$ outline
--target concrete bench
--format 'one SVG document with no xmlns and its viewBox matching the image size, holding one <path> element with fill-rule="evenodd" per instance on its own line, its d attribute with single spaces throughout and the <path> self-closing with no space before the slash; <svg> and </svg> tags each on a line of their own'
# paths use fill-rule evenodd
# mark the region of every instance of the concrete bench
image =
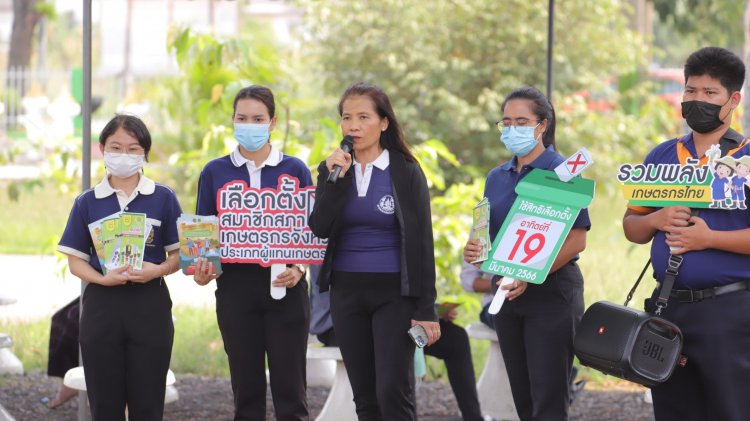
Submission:
<svg viewBox="0 0 750 421">
<path fill-rule="evenodd" d="M 22 375 L 24 372 L 22 362 L 12 353 L 11 348 L 13 346 L 13 342 L 10 336 L 4 333 L 0 333 L 0 375 Z M 0 305 L 7 305 L 14 304 L 17 300 L 12 297 L 0 294 Z"/>
<path fill-rule="evenodd" d="M 335 376 L 336 368 L 336 360 L 334 359 L 328 360 L 315 358 L 306 360 L 306 378 L 308 386 L 323 386 L 328 388 L 332 387 Z M 315 335 L 308 335 L 308 349 L 312 347 L 320 347 L 324 346 L 317 338 Z"/>
<path fill-rule="evenodd" d="M 84 368 L 80 366 L 71 369 L 67 371 L 64 377 L 63 382 L 66 386 L 79 391 L 87 391 L 86 386 L 84 372 Z M 176 381 L 175 375 L 170 368 L 167 373 L 166 380 L 165 403 L 171 403 L 177 401 L 179 397 L 178 391 L 174 385 Z"/>
<path fill-rule="evenodd" d="M 513 401 L 506 369 L 495 331 L 482 323 L 473 323 L 465 328 L 470 338 L 490 341 L 486 362 L 481 375 L 477 383 L 478 396 L 482 412 L 499 420 L 519 420 Z"/>
<path fill-rule="evenodd" d="M 308 363 L 317 360 L 324 360 L 335 361 L 335 375 L 325 404 L 315 421 L 357 421 L 356 409 L 353 399 L 353 394 L 346 370 L 339 348 L 335 347 L 308 347 L 307 352 L 307 357 Z"/>
<path fill-rule="evenodd" d="M 4 333 L 0 333 L 0 375 L 22 375 L 24 371 L 22 362 L 15 356 L 11 350 L 13 342 L 9 335 Z"/>
</svg>

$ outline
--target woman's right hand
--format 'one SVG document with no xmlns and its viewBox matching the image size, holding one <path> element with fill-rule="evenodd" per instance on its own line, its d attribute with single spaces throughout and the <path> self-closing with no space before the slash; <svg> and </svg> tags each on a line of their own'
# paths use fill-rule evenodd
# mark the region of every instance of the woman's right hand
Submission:
<svg viewBox="0 0 750 421">
<path fill-rule="evenodd" d="M 466 244 L 464 248 L 464 261 L 471 264 L 474 261 L 480 257 L 482 249 L 481 242 L 477 239 L 470 239 Z"/>
<path fill-rule="evenodd" d="M 352 164 L 352 157 L 350 153 L 344 152 L 341 148 L 337 148 L 325 161 L 327 168 L 329 172 L 333 172 L 334 165 L 338 165 L 342 168 L 339 176 L 344 176 Z"/>
<path fill-rule="evenodd" d="M 208 259 L 204 258 L 200 258 L 196 260 L 195 266 L 194 281 L 199 285 L 203 286 L 207 284 L 218 277 L 214 266 Z"/>
<path fill-rule="evenodd" d="M 117 286 L 126 284 L 130 277 L 128 272 L 132 269 L 130 265 L 126 265 L 121 267 L 107 271 L 107 274 L 102 277 L 99 284 L 105 286 Z"/>
</svg>

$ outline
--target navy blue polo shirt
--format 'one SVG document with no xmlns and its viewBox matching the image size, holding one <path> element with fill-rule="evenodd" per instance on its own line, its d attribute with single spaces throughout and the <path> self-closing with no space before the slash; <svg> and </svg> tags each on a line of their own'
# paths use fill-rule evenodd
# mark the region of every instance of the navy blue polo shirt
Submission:
<svg viewBox="0 0 750 421">
<path fill-rule="evenodd" d="M 88 261 L 91 266 L 101 273 L 102 271 L 94 249 L 88 226 L 91 223 L 122 211 L 136 213 L 146 213 L 148 223 L 152 224 L 152 230 L 146 241 L 144 261 L 159 265 L 166 260 L 166 252 L 179 249 L 179 243 L 176 221 L 182 211 L 175 194 L 171 189 L 155 183 L 142 175 L 136 191 L 129 201 L 124 200 L 122 208 L 117 193 L 111 187 L 106 178 L 97 186 L 84 192 L 75 199 L 65 230 L 56 250 L 62 253 L 75 256 Z"/>
<path fill-rule="evenodd" d="M 218 215 L 216 203 L 217 191 L 227 183 L 233 181 L 243 181 L 251 186 L 250 176 L 246 164 L 235 153 L 213 160 L 206 164 L 201 173 L 199 181 L 196 211 L 198 215 Z M 299 187 L 307 187 L 313 184 L 310 172 L 306 165 L 297 158 L 282 154 L 276 150 L 272 150 L 271 154 L 260 171 L 260 188 L 270 188 L 277 189 L 279 176 L 286 174 L 299 179 Z"/>
<path fill-rule="evenodd" d="M 750 279 L 750 256 L 742 254 L 713 249 L 686 252 L 673 288 L 682 289 L 702 289 Z M 750 209 L 740 210 L 700 209 L 698 216 L 704 220 L 710 229 L 720 231 L 730 231 L 750 228 Z M 679 141 L 695 159 L 697 155 L 692 133 L 680 139 L 672 139 L 656 146 L 647 156 L 643 164 L 680 164 L 676 148 Z M 663 281 L 670 252 L 666 242 L 666 233 L 658 230 L 651 243 L 651 258 L 657 281 Z M 739 146 L 743 139 L 741 135 L 731 129 L 723 136 Z M 736 158 L 750 154 L 750 145 L 746 145 L 730 155 Z M 646 208 L 654 211 L 661 208 Z"/>
<path fill-rule="evenodd" d="M 490 237 L 493 242 L 503 223 L 508 214 L 511 207 L 517 196 L 515 189 L 518 183 L 534 168 L 546 170 L 552 170 L 566 159 L 556 152 L 552 146 L 548 146 L 537 158 L 519 172 L 516 171 L 517 163 L 517 157 L 514 156 L 511 160 L 491 170 L 487 177 L 484 194 L 490 202 Z M 589 219 L 588 210 L 584 208 L 580 212 L 573 224 L 572 228 L 590 228 L 591 224 Z"/>
<path fill-rule="evenodd" d="M 353 185 L 350 189 L 341 215 L 343 227 L 337 239 L 335 258 L 333 262 L 333 270 L 345 272 L 370 272 L 389 273 L 400 272 L 401 244 L 400 228 L 395 211 L 395 203 L 389 167 L 381 168 L 372 165 L 370 179 L 365 196 L 359 196 L 356 177 L 352 177 Z"/>
</svg>

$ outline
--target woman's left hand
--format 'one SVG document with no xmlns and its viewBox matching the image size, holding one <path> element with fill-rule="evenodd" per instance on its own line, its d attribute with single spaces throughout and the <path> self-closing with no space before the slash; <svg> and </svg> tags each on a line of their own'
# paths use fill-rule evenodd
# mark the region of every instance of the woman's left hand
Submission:
<svg viewBox="0 0 750 421">
<path fill-rule="evenodd" d="M 293 288 L 299 282 L 303 275 L 303 274 L 297 266 L 291 266 L 281 273 L 277 277 L 271 284 L 276 287 L 280 287 Z"/>
<path fill-rule="evenodd" d="M 436 342 L 440 337 L 441 335 L 439 322 L 411 320 L 412 326 L 419 325 L 423 327 L 426 332 L 428 336 L 428 341 L 427 346 L 429 346 Z"/>
<path fill-rule="evenodd" d="M 144 261 L 142 264 L 142 270 L 130 269 L 128 272 L 129 277 L 128 280 L 132 282 L 141 283 L 145 283 L 150 281 L 153 279 L 161 277 L 164 275 L 164 271 L 163 266 Z"/>
<path fill-rule="evenodd" d="M 501 288 L 508 291 L 506 297 L 507 300 L 511 301 L 519 296 L 524 293 L 528 285 L 527 282 L 515 279 L 513 282 L 507 285 L 501 286 Z M 501 285 L 502 278 L 497 281 L 497 285 Z"/>
</svg>

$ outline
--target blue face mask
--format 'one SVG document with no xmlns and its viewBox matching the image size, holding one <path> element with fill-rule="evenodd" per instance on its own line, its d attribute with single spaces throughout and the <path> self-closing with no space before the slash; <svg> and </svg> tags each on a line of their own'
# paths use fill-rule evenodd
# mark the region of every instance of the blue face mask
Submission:
<svg viewBox="0 0 750 421">
<path fill-rule="evenodd" d="M 507 126 L 502 129 L 501 140 L 508 150 L 515 156 L 521 157 L 525 156 L 531 152 L 537 144 L 538 142 L 534 136 L 534 130 L 537 126 Z"/>
<path fill-rule="evenodd" d="M 234 136 L 238 143 L 245 149 L 251 152 L 256 151 L 263 147 L 270 137 L 270 133 L 269 130 L 270 124 L 258 124 L 236 123 L 234 125 Z"/>
</svg>

